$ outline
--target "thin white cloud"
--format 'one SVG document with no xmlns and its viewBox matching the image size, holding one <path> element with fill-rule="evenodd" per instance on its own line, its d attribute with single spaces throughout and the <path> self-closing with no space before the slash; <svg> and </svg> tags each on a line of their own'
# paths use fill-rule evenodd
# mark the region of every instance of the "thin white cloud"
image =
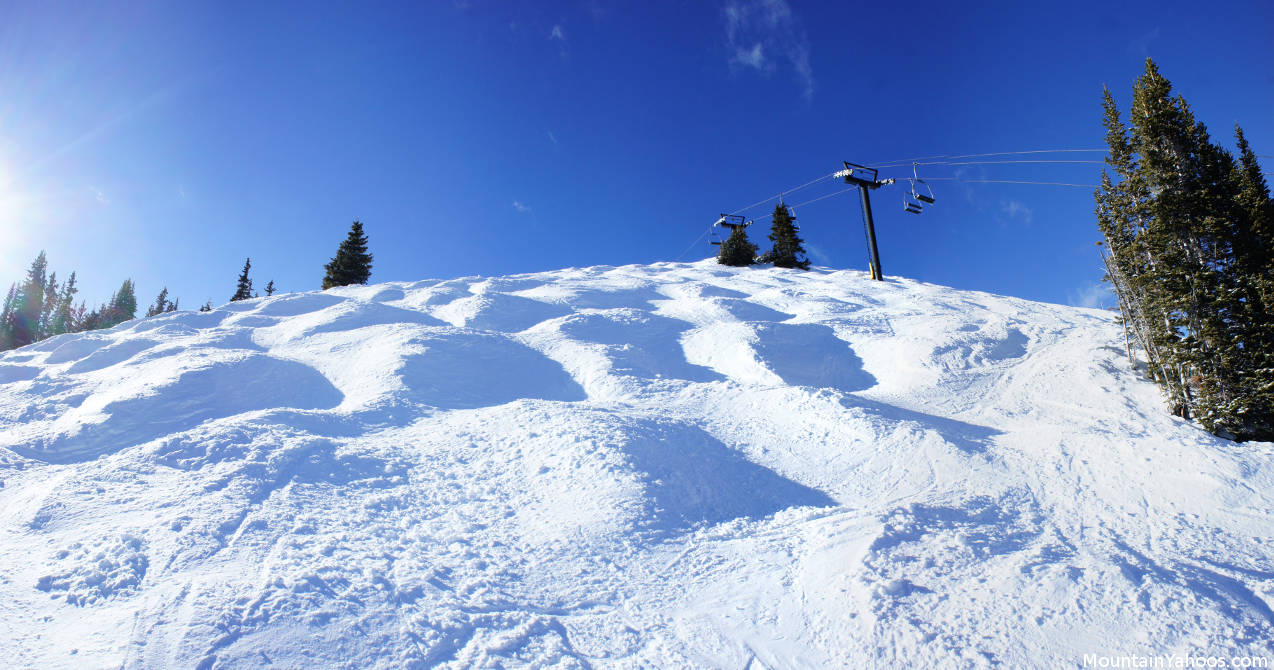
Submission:
<svg viewBox="0 0 1274 670">
<path fill-rule="evenodd" d="M 1102 309 L 1115 306 L 1117 302 L 1114 294 L 1108 285 L 1102 282 L 1089 282 L 1077 290 L 1070 292 L 1068 299 L 1071 306 L 1098 309 Z"/>
<path fill-rule="evenodd" d="M 804 245 L 808 253 L 809 258 L 817 265 L 829 266 L 832 265 L 831 258 L 821 247 L 806 241 Z"/>
<path fill-rule="evenodd" d="M 532 211 L 531 206 L 525 204 L 515 199 L 512 204 L 512 205 L 515 210 L 520 213 L 528 213 Z"/>
<path fill-rule="evenodd" d="M 99 188 L 91 186 L 87 189 L 94 195 L 94 199 L 99 203 L 105 205 L 110 205 L 110 200 L 104 192 Z"/>
<path fill-rule="evenodd" d="M 803 97 L 811 100 L 815 86 L 810 57 L 810 41 L 801 23 L 785 0 L 727 0 L 722 12 L 725 18 L 727 43 L 730 53 L 729 63 L 732 68 L 750 68 L 768 75 L 778 70 L 782 63 L 790 68 L 801 87 Z"/>
<path fill-rule="evenodd" d="M 1138 56 L 1146 57 L 1150 55 L 1149 47 L 1151 42 L 1159 38 L 1160 34 L 1160 27 L 1155 27 L 1154 29 L 1146 33 L 1131 41 L 1127 48 L 1128 52 Z"/>
<path fill-rule="evenodd" d="M 764 53 L 763 45 L 758 42 L 752 46 L 751 50 L 737 49 L 732 61 L 739 64 L 755 68 L 762 71 L 769 69 Z"/>
<path fill-rule="evenodd" d="M 1033 212 L 1028 206 L 1021 202 L 1014 200 L 1002 202 L 1002 212 L 1009 218 L 1013 220 L 1022 222 L 1028 225 L 1032 224 L 1033 216 Z"/>
<path fill-rule="evenodd" d="M 560 144 L 555 135 L 552 131 L 547 131 L 547 135 L 550 140 L 555 146 Z"/>
<path fill-rule="evenodd" d="M 567 41 L 562 26 L 559 24 L 553 26 L 550 34 L 548 39 L 554 39 L 562 41 Z"/>
</svg>

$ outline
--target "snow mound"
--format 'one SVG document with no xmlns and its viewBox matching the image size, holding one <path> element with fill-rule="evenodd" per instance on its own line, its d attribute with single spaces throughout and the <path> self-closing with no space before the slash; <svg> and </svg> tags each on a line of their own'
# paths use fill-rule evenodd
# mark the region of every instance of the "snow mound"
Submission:
<svg viewBox="0 0 1274 670">
<path fill-rule="evenodd" d="M 1076 666 L 1085 655 L 1274 655 L 1274 444 L 1230 444 L 1164 414 L 1155 388 L 1129 369 L 1113 315 L 844 271 L 725 268 L 705 263 L 578 268 L 529 275 L 360 286 L 247 300 L 209 312 L 167 314 L 0 354 L 0 614 L 11 626 L 0 652 L 15 667 L 617 667 Z"/>
</svg>

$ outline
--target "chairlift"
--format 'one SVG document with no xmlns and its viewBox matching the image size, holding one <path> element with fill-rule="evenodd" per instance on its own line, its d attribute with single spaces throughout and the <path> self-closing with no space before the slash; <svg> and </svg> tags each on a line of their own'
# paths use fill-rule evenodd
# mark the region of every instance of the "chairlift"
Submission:
<svg viewBox="0 0 1274 670">
<path fill-rule="evenodd" d="M 752 222 L 745 222 L 745 217 L 738 215 L 721 214 L 719 219 L 714 223 L 711 229 L 710 243 L 713 245 L 721 245 L 723 241 L 723 236 L 727 238 L 733 229 L 740 227 L 745 227 Z M 725 228 L 729 229 L 730 233 L 719 233 L 717 228 Z"/>
<path fill-rule="evenodd" d="M 915 199 L 925 204 L 933 204 L 935 200 L 932 189 L 928 184 L 918 177 L 917 168 L 917 164 L 913 162 L 913 174 L 912 187 L 910 195 Z M 918 185 L 923 186 L 927 193 L 919 192 L 916 187 Z"/>
</svg>

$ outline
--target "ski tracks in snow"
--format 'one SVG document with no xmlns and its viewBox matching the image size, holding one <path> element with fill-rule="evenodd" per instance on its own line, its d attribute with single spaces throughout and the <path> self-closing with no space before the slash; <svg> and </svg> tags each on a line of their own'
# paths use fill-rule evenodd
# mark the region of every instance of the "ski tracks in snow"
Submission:
<svg viewBox="0 0 1274 670">
<path fill-rule="evenodd" d="M 902 662 L 960 666 L 1076 664 L 1081 654 L 1215 650 L 1267 654 L 1274 633 L 1270 445 L 1232 445 L 1163 415 L 1154 387 L 1128 370 L 1111 315 L 897 280 L 870 282 L 861 273 L 726 268 L 706 263 L 571 269 L 541 274 L 354 287 L 237 302 L 209 313 L 180 313 L 127 323 L 106 332 L 61 336 L 0 357 L 0 591 L 5 613 L 36 621 L 0 648 L 24 665 L 94 664 L 133 667 L 828 667 Z"/>
</svg>

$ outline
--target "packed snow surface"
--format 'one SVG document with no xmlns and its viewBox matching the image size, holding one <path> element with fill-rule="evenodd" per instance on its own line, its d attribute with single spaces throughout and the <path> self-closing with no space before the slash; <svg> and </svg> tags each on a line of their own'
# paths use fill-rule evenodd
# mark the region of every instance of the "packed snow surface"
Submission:
<svg viewBox="0 0 1274 670">
<path fill-rule="evenodd" d="M 723 268 L 707 261 L 353 287 L 236 302 L 207 313 L 182 312 L 128 322 L 112 330 L 60 336 L 0 356 L 0 656 L 7 667 L 145 668 L 680 667 L 1078 666 L 1086 655 L 1274 655 L 1274 444 L 1225 442 L 1165 413 L 1155 387 L 1130 368 L 1113 315 L 895 279 L 875 283 L 852 271 Z"/>
</svg>

